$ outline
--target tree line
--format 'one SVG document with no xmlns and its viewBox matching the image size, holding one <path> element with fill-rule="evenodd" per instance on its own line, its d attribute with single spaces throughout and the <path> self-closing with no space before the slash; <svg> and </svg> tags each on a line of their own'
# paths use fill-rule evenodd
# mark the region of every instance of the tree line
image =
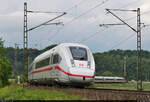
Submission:
<svg viewBox="0 0 150 102">
<path fill-rule="evenodd" d="M 135 50 L 123 50 L 117 49 L 119 50 L 112 50 L 105 52 L 101 52 L 93 53 L 94 58 L 96 66 L 96 75 L 103 76 L 118 76 L 122 77 L 123 75 L 123 68 L 124 62 L 123 62 L 125 55 L 126 57 L 126 68 L 127 80 L 136 80 L 137 76 L 137 51 Z M 142 50 L 142 71 L 143 75 L 142 76 L 143 80 L 148 81 L 150 80 L 150 52 Z M 56 46 L 57 45 L 51 45 L 42 50 L 35 49 L 31 49 L 31 47 L 28 51 L 29 57 L 29 62 L 31 63 L 35 57 L 47 50 L 52 48 Z M 16 51 L 17 51 L 18 73 L 21 75 L 23 75 L 23 49 L 21 49 L 17 48 Z M 11 47 L 7 47 L 9 48 L 5 48 L 6 51 L 5 55 L 9 60 L 14 70 L 15 70 L 14 57 L 15 49 Z M 15 77 L 15 74 L 13 74 L 12 77 Z"/>
<path fill-rule="evenodd" d="M 126 57 L 126 68 L 127 80 L 136 80 L 137 78 L 137 51 L 135 50 L 123 50 L 117 49 L 119 50 L 112 50 L 107 52 L 99 53 L 95 53 L 94 56 L 96 64 L 96 73 L 97 75 L 112 76 L 119 76 L 123 77 L 123 76 L 124 68 L 123 70 L 124 62 L 124 57 Z M 150 81 L 150 52 L 148 51 L 143 51 L 142 49 L 142 79 L 145 81 Z"/>
</svg>

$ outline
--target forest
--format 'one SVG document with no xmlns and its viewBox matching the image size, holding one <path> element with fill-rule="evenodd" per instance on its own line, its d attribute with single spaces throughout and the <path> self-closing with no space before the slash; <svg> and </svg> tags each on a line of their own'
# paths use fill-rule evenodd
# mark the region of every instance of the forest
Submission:
<svg viewBox="0 0 150 102">
<path fill-rule="evenodd" d="M 118 49 L 116 50 L 112 50 L 105 52 L 99 52 L 93 53 L 94 58 L 96 66 L 96 75 L 103 76 L 118 76 L 123 77 L 124 67 L 124 57 L 126 57 L 126 76 L 127 80 L 136 80 L 137 74 L 137 51 L 135 50 L 124 50 Z M 5 56 L 8 57 L 9 61 L 10 61 L 14 71 L 15 73 L 15 68 L 17 64 L 17 71 L 19 75 L 23 75 L 24 70 L 23 63 L 23 49 L 18 49 L 20 48 L 15 49 L 11 47 L 7 47 L 6 49 L 5 47 Z M 150 81 L 150 52 L 142 50 L 142 77 L 144 81 Z M 28 51 L 29 59 L 29 63 L 31 63 L 36 56 L 42 53 L 47 50 L 52 48 L 56 46 L 57 45 L 52 45 L 50 46 L 49 46 L 44 49 L 40 50 L 36 49 L 31 49 L 31 47 Z M 15 66 L 15 54 L 16 52 L 17 63 Z M 15 77 L 16 74 L 13 74 L 12 77 Z"/>
</svg>

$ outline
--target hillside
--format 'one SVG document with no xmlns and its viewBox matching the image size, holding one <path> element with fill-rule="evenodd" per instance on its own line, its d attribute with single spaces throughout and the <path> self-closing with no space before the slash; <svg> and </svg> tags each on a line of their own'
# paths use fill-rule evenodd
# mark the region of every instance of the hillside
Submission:
<svg viewBox="0 0 150 102">
<path fill-rule="evenodd" d="M 111 51 L 110 51 L 102 53 L 95 53 L 94 55 L 96 66 L 96 74 L 98 75 L 102 75 L 119 76 L 123 76 L 123 67 L 124 61 L 123 63 L 124 57 L 125 55 L 127 58 L 126 62 L 127 78 L 129 80 L 136 80 L 137 68 L 137 60 L 136 51 L 126 50 L 125 51 L 121 50 L 113 50 Z M 146 51 L 142 51 L 143 55 L 142 53 L 142 62 L 143 80 L 150 80 L 150 52 Z"/>
</svg>

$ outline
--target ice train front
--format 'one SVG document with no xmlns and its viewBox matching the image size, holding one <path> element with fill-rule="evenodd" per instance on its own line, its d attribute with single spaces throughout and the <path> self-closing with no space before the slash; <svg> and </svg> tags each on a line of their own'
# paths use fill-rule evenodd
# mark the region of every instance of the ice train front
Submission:
<svg viewBox="0 0 150 102">
<path fill-rule="evenodd" d="M 94 80 L 95 68 L 95 64 L 94 59 L 92 53 L 88 47 L 84 45 L 79 44 L 75 44 L 73 45 L 69 45 L 65 48 L 67 48 L 68 57 L 70 58 L 67 58 L 68 62 L 69 70 L 69 75 L 68 75 L 70 82 L 78 85 L 90 85 Z"/>
</svg>

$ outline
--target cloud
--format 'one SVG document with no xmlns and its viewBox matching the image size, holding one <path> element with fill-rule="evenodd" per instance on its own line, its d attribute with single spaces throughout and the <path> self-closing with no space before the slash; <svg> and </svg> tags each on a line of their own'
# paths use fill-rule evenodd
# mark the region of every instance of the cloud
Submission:
<svg viewBox="0 0 150 102">
<path fill-rule="evenodd" d="M 114 8 L 123 9 L 137 9 L 139 6 L 141 9 L 141 13 L 146 12 L 150 9 L 150 0 L 123 0 L 125 1 L 119 0 L 109 0 L 104 4 L 88 12 L 87 11 L 99 4 L 104 0 L 67 0 L 25 0 L 28 4 L 28 10 L 39 11 L 67 12 L 68 14 L 52 22 L 63 22 L 65 24 L 64 27 L 61 25 L 55 25 L 43 26 L 39 28 L 29 32 L 29 47 L 34 47 L 43 48 L 49 45 L 54 43 L 71 42 L 78 42 L 84 39 L 89 38 L 82 43 L 90 47 L 94 52 L 103 51 L 107 51 L 113 46 L 122 41 L 132 34 L 134 33 L 131 29 L 126 26 L 112 26 L 107 28 L 105 27 L 99 27 L 99 24 L 112 23 L 122 23 L 110 14 L 106 14 L 105 8 L 116 9 Z M 6 46 L 14 46 L 14 43 L 22 43 L 23 39 L 23 8 L 24 0 L 2 0 L 0 6 L 1 6 L 0 11 L 0 34 L 6 41 Z M 29 28 L 33 27 L 58 15 L 59 14 L 28 14 L 28 26 Z M 135 18 L 127 21 L 130 25 L 136 28 L 136 13 L 128 12 L 113 12 L 124 20 L 135 16 Z M 116 47 L 117 50 L 119 48 L 124 49 L 136 49 L 136 35 L 122 44 Z M 142 36 L 143 40 L 142 41 L 144 49 L 150 50 L 149 45 L 150 38 L 149 33 L 149 28 L 144 27 L 142 32 Z M 142 23 L 150 24 L 150 18 L 149 20 L 150 13 L 146 13 L 141 16 Z M 11 41 L 13 43 L 7 43 Z"/>
</svg>

